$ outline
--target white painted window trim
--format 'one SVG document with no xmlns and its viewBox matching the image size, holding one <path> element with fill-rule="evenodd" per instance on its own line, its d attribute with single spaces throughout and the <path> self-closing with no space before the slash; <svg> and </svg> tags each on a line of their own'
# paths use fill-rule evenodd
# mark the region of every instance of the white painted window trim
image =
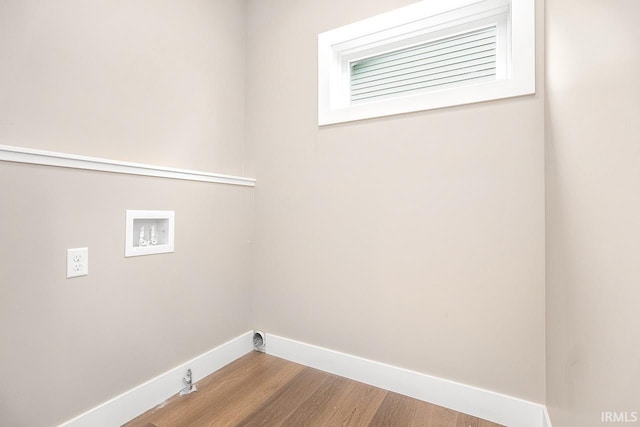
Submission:
<svg viewBox="0 0 640 427">
<path fill-rule="evenodd" d="M 254 187 L 256 180 L 251 178 L 219 174 L 209 172 L 174 168 L 145 164 L 128 162 L 49 151 L 4 145 L 0 145 L 0 161 L 14 162 L 97 171 L 155 177 L 196 181 Z"/>
<path fill-rule="evenodd" d="M 486 101 L 535 93 L 535 0 L 441 0 L 437 1 L 423 1 L 361 21 L 319 34 L 318 39 L 318 125 L 323 125 Z M 480 25 L 503 10 L 508 16 L 506 42 L 504 33 L 498 36 L 499 43 L 507 43 L 508 66 L 506 71 L 500 73 L 495 81 L 480 83 L 365 103 L 351 103 L 349 93 L 349 62 L 406 45 L 414 44 L 416 40 L 442 37 L 448 33 L 455 33 L 476 23 Z"/>
</svg>

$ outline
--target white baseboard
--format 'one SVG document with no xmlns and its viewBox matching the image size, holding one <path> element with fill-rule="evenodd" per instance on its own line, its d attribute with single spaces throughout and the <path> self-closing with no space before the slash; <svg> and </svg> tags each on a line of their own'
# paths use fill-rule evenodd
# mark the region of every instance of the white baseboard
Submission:
<svg viewBox="0 0 640 427">
<path fill-rule="evenodd" d="M 400 368 L 274 335 L 266 334 L 266 350 L 268 354 L 361 382 L 382 388 L 510 427 L 542 427 L 547 421 L 543 405 L 463 384 Z"/>
<path fill-rule="evenodd" d="M 66 422 L 59 427 L 110 427 L 119 426 L 163 402 L 184 388 L 183 378 L 187 369 L 192 369 L 194 383 L 253 350 L 253 332 L 249 331 L 236 338 L 229 341 L 144 383 Z"/>
<path fill-rule="evenodd" d="M 274 335 L 268 334 L 266 340 L 268 354 L 408 396 L 511 427 L 552 427 L 546 408 L 542 405 L 475 387 L 381 363 Z M 111 427 L 121 425 L 152 408 L 179 392 L 184 386 L 182 379 L 187 368 L 192 369 L 194 383 L 253 350 L 253 332 L 249 331 L 106 402 L 60 425 L 59 427 Z"/>
</svg>

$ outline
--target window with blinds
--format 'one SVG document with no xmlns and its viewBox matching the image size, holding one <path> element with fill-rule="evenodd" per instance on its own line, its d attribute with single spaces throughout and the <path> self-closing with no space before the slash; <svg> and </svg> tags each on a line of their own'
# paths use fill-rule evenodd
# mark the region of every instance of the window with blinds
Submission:
<svg viewBox="0 0 640 427">
<path fill-rule="evenodd" d="M 365 102 L 425 92 L 435 90 L 495 80 L 496 76 L 497 40 L 497 26 L 491 26 L 397 50 L 355 61 L 350 64 L 350 94 L 352 102 Z"/>
<path fill-rule="evenodd" d="M 338 123 L 494 100 L 535 93 L 535 0 L 431 0 L 416 2 L 404 7 L 318 34 L 318 122 L 320 126 Z"/>
</svg>

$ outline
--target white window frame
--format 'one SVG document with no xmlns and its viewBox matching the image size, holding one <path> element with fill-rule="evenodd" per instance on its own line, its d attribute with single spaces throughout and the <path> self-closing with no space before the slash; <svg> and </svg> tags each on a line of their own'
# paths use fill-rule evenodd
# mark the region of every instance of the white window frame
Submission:
<svg viewBox="0 0 640 427">
<path fill-rule="evenodd" d="M 417 3 L 318 35 L 318 125 L 323 125 L 453 106 L 531 94 L 535 93 L 535 0 L 424 0 Z M 498 27 L 498 63 L 496 80 L 491 81 L 366 102 L 350 102 L 350 77 L 351 63 L 357 60 L 484 26 L 493 23 Z"/>
</svg>

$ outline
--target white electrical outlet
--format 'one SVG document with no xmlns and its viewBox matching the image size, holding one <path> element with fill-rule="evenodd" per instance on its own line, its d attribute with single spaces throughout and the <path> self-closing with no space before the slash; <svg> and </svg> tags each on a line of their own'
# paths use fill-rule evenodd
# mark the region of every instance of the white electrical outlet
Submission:
<svg viewBox="0 0 640 427">
<path fill-rule="evenodd" d="M 72 249 L 67 249 L 67 278 L 69 278 L 88 275 L 88 248 L 76 248 Z"/>
</svg>

